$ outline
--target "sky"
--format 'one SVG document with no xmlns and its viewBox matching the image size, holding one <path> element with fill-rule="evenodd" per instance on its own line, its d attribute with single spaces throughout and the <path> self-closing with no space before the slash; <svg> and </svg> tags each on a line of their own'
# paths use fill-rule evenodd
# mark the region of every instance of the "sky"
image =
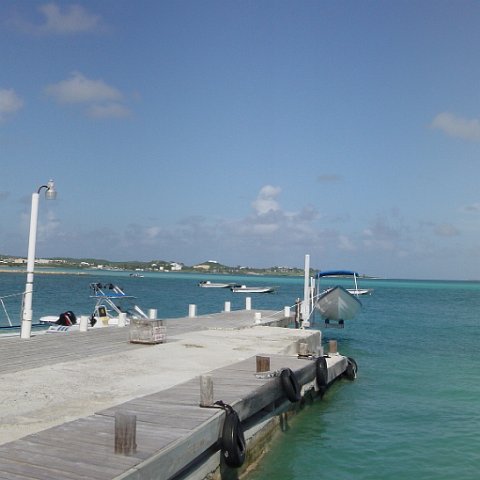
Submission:
<svg viewBox="0 0 480 480">
<path fill-rule="evenodd" d="M 476 1 L 241 0 L 135 0 L 69 1 L 1 0 L 0 9 L 0 254 L 27 257 L 31 195 L 53 178 L 58 194 L 56 201 L 46 201 L 41 188 L 36 256 L 182 262 L 191 266 L 211 259 L 226 265 L 260 267 L 281 266 L 302 267 L 306 253 L 313 269 L 352 269 L 368 275 L 390 278 L 480 280 L 480 3 Z"/>
</svg>

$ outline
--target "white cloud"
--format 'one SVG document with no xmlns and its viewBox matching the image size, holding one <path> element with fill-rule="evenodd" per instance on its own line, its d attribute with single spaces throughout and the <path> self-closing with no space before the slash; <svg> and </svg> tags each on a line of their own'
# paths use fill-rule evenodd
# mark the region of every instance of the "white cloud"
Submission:
<svg viewBox="0 0 480 480">
<path fill-rule="evenodd" d="M 389 224 L 391 223 L 386 218 L 378 217 L 371 226 L 364 229 L 362 233 L 363 239 L 363 245 L 368 249 L 377 249 L 379 250 L 396 252 L 398 245 L 404 241 L 404 228 L 400 225 L 395 227 Z"/>
<path fill-rule="evenodd" d="M 444 112 L 437 115 L 433 120 L 431 124 L 432 128 L 438 129 L 450 136 L 475 141 L 480 141 L 480 121 L 477 119 L 467 119 L 455 116 L 454 114 Z"/>
<path fill-rule="evenodd" d="M 131 112 L 127 106 L 123 104 L 124 96 L 120 90 L 108 84 L 101 79 L 90 79 L 79 72 L 73 72 L 70 78 L 61 81 L 55 84 L 48 85 L 45 89 L 45 93 L 54 99 L 57 103 L 64 104 L 77 104 L 86 105 L 86 114 L 91 117 L 98 118 L 124 118 L 129 116 Z"/>
<path fill-rule="evenodd" d="M 348 236 L 340 234 L 338 240 L 338 247 L 340 250 L 349 251 L 356 251 L 357 247 L 355 243 Z"/>
<path fill-rule="evenodd" d="M 55 2 L 49 2 L 38 7 L 41 18 L 38 23 L 33 22 L 20 17 L 12 18 L 9 23 L 16 28 L 24 32 L 37 35 L 66 35 L 83 33 L 97 31 L 102 28 L 101 17 L 89 12 L 81 5 L 74 4 L 63 7 L 59 7 Z"/>
<path fill-rule="evenodd" d="M 275 198 L 280 194 L 281 190 L 279 187 L 274 187 L 270 185 L 265 185 L 260 191 L 256 199 L 252 204 L 253 207 L 258 215 L 263 215 L 271 211 L 276 211 L 280 208 L 278 203 Z"/>
<path fill-rule="evenodd" d="M 74 72 L 69 79 L 47 86 L 45 90 L 47 94 L 51 96 L 59 103 L 85 103 L 118 100 L 124 97 L 119 90 L 107 84 L 102 80 L 91 80 L 78 72 Z"/>
<path fill-rule="evenodd" d="M 17 95 L 13 89 L 0 89 L 0 122 L 6 119 L 8 115 L 12 114 L 16 112 L 22 108 L 24 103 L 22 99 Z"/>
</svg>

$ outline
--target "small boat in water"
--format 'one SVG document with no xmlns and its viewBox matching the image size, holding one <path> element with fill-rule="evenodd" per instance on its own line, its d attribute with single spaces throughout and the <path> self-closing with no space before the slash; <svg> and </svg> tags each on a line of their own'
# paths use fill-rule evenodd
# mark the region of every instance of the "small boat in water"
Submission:
<svg viewBox="0 0 480 480">
<path fill-rule="evenodd" d="M 231 287 L 231 291 L 235 293 L 273 293 L 275 288 L 271 287 L 251 287 L 244 285 L 239 285 L 237 286 L 233 286 Z"/>
<path fill-rule="evenodd" d="M 228 288 L 234 285 L 230 283 L 217 283 L 207 280 L 205 281 L 201 281 L 198 285 L 199 287 L 208 288 Z"/>
<path fill-rule="evenodd" d="M 374 289 L 368 289 L 350 288 L 352 289 L 348 288 L 346 290 L 353 295 L 359 296 L 360 295 L 370 295 L 373 293 Z"/>
<path fill-rule="evenodd" d="M 338 285 L 319 292 L 315 297 L 315 307 L 325 321 L 326 325 L 330 324 L 330 321 L 338 322 L 338 326 L 343 326 L 343 321 L 353 319 L 362 307 L 361 301 L 356 296 L 369 292 L 362 293 L 358 287 L 356 280 L 358 273 L 351 271 L 338 270 L 334 271 L 329 271 L 321 272 L 316 275 L 317 279 L 328 277 L 354 277 L 355 289 L 347 289 Z"/>
</svg>

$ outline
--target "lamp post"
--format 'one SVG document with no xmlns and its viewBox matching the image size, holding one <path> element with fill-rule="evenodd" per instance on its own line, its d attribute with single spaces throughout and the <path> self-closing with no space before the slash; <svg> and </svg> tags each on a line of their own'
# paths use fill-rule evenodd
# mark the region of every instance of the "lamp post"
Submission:
<svg viewBox="0 0 480 480">
<path fill-rule="evenodd" d="M 56 192 L 53 180 L 50 180 L 47 184 L 40 187 L 32 195 L 31 213 L 29 239 L 27 262 L 27 277 L 22 312 L 21 335 L 22 340 L 30 338 L 32 322 L 32 306 L 33 286 L 34 270 L 35 254 L 37 230 L 39 196 L 42 189 L 46 189 L 44 197 L 48 200 L 52 200 L 56 198 Z"/>
</svg>

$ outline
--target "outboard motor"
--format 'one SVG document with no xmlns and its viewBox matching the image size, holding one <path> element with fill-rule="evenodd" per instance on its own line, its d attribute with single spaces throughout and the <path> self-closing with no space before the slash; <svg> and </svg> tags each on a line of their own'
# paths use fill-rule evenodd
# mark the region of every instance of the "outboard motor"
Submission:
<svg viewBox="0 0 480 480">
<path fill-rule="evenodd" d="M 75 314 L 71 311 L 67 311 L 60 314 L 59 318 L 56 322 L 57 325 L 68 326 L 74 325 L 78 322 L 77 321 Z"/>
</svg>

